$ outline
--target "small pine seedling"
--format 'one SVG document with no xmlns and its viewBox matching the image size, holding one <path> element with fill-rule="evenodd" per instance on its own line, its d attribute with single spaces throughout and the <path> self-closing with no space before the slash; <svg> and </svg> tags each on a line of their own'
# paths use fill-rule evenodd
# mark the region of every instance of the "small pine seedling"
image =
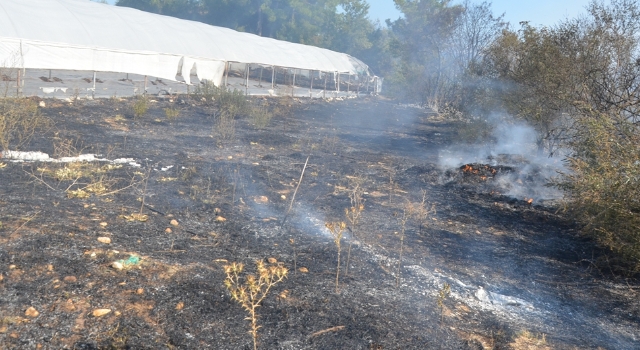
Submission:
<svg viewBox="0 0 640 350">
<path fill-rule="evenodd" d="M 243 283 L 240 276 L 244 269 L 244 264 L 235 262 L 224 266 L 226 277 L 224 284 L 229 291 L 233 300 L 239 303 L 249 314 L 247 318 L 251 323 L 251 329 L 250 333 L 253 339 L 254 350 L 257 350 L 257 344 L 258 330 L 260 327 L 257 322 L 257 315 L 256 310 L 268 294 L 272 287 L 283 280 L 288 275 L 288 269 L 280 265 L 265 265 L 263 261 L 256 261 L 256 274 L 245 274 Z"/>
</svg>

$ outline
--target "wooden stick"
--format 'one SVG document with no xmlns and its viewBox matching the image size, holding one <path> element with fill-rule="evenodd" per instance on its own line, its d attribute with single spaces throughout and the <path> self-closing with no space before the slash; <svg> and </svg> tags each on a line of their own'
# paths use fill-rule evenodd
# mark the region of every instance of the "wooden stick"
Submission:
<svg viewBox="0 0 640 350">
<path fill-rule="evenodd" d="M 292 208 L 295 198 L 295 197 L 300 185 L 309 160 L 309 155 L 306 160 L 298 183 L 292 197 L 289 208 L 288 209 L 282 222 L 281 226 L 282 228 Z"/>
<path fill-rule="evenodd" d="M 326 333 L 339 331 L 344 329 L 346 327 L 344 326 L 337 326 L 329 328 L 313 333 L 307 338 L 310 339 L 312 338 Z"/>
</svg>

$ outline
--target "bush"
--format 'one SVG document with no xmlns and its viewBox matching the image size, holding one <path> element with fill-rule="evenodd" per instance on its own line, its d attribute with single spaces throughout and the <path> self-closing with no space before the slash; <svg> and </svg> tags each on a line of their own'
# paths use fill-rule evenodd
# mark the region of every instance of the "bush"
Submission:
<svg viewBox="0 0 640 350">
<path fill-rule="evenodd" d="M 15 150 L 28 143 L 37 131 L 46 128 L 50 126 L 50 121 L 39 113 L 38 106 L 36 102 L 32 100 L 23 98 L 5 98 L 0 100 L 0 148 L 4 151 L 8 151 L 12 146 Z"/>
<path fill-rule="evenodd" d="M 585 231 L 591 234 L 600 242 L 621 256 L 626 264 L 631 263 L 633 272 L 640 272 L 640 147 L 640 125 L 624 119 L 598 114 L 578 119 L 578 131 L 572 143 L 573 154 L 567 159 L 572 173 L 562 174 L 555 184 L 566 192 L 568 203 L 567 209 L 584 227 Z"/>
<path fill-rule="evenodd" d="M 176 119 L 179 115 L 180 113 L 179 109 L 175 108 L 176 107 L 173 107 L 169 108 L 165 108 L 164 110 L 166 118 L 170 121 L 172 121 Z"/>
<path fill-rule="evenodd" d="M 269 123 L 273 117 L 273 112 L 266 106 L 256 106 L 251 108 L 250 115 L 252 121 L 256 128 L 261 129 L 265 128 Z"/>
<path fill-rule="evenodd" d="M 206 103 L 213 103 L 216 108 L 214 131 L 223 139 L 232 139 L 235 134 L 236 117 L 249 114 L 251 111 L 250 106 L 243 92 L 238 90 L 232 90 L 221 87 L 217 87 L 209 81 L 205 81 L 196 88 L 194 95 Z"/>
<path fill-rule="evenodd" d="M 133 105 L 133 111 L 134 119 L 136 119 L 143 116 L 148 112 L 149 106 L 149 101 L 147 97 L 145 96 L 141 96 L 143 97 L 138 97 L 135 101 Z"/>
</svg>

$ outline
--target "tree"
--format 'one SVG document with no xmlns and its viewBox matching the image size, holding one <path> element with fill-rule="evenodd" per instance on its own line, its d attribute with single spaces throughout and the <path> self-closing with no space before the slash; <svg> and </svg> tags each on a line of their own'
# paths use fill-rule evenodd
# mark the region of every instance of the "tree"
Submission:
<svg viewBox="0 0 640 350">
<path fill-rule="evenodd" d="M 457 21 L 463 10 L 459 5 L 453 6 L 449 0 L 394 0 L 397 8 L 403 13 L 404 17 L 392 22 L 387 22 L 393 34 L 393 38 L 389 48 L 395 53 L 396 59 L 394 70 L 392 74 L 388 79 L 391 91 L 397 96 L 412 100 L 416 100 L 437 110 L 441 102 L 450 96 L 452 77 L 447 70 L 448 66 L 446 54 Z"/>
</svg>

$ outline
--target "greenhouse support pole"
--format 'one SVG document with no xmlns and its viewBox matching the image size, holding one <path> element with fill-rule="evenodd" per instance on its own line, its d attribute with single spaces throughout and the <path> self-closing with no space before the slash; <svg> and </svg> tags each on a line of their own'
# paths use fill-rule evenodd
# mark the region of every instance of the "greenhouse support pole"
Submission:
<svg viewBox="0 0 640 350">
<path fill-rule="evenodd" d="M 257 85 L 260 87 L 262 87 L 261 82 L 262 77 L 263 73 L 263 66 L 260 66 L 259 84 Z"/>
<path fill-rule="evenodd" d="M 336 86 L 337 86 L 336 91 L 336 98 L 340 92 L 340 73 L 337 73 Z"/>
<path fill-rule="evenodd" d="M 93 84 L 92 97 L 95 98 L 96 84 L 96 73 L 94 70 L 93 75 Z"/>
<path fill-rule="evenodd" d="M 310 86 L 309 93 L 311 99 L 312 97 L 313 81 L 314 77 L 313 76 L 314 71 L 309 70 L 311 71 L 309 71 L 310 75 Z"/>
<path fill-rule="evenodd" d="M 366 87 L 365 87 L 367 95 L 369 92 L 369 80 L 370 80 L 368 76 L 367 75 Z"/>
<path fill-rule="evenodd" d="M 323 98 L 326 99 L 327 80 L 328 74 L 327 75 L 325 71 L 324 77 L 325 79 L 324 78 L 324 83 Z"/>
<path fill-rule="evenodd" d="M 347 90 L 347 97 L 349 96 L 350 90 L 351 78 L 351 74 L 348 75 Z"/>
<path fill-rule="evenodd" d="M 275 83 L 275 68 L 276 70 L 275 66 L 272 66 L 272 73 L 271 84 L 271 88 L 274 89 Z"/>
<path fill-rule="evenodd" d="M 148 77 L 149 76 L 145 75 L 144 80 L 144 89 L 143 94 L 146 95 L 147 91 L 147 83 Z"/>
<path fill-rule="evenodd" d="M 360 81 L 358 78 L 358 82 L 356 86 L 357 87 L 356 96 L 359 97 L 359 89 L 360 85 Z"/>
<path fill-rule="evenodd" d="M 52 75 L 51 69 L 49 69 L 49 75 L 48 79 L 50 80 L 51 79 L 51 75 Z"/>
<path fill-rule="evenodd" d="M 296 71 L 294 68 L 293 72 L 292 83 L 292 91 L 291 95 L 292 97 L 294 96 L 295 86 Z"/>
</svg>

